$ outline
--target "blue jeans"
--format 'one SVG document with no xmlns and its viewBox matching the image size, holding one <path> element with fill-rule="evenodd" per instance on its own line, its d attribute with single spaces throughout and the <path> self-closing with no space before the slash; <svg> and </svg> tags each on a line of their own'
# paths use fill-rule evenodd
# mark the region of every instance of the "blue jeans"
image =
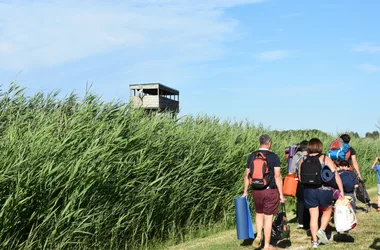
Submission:
<svg viewBox="0 0 380 250">
<path fill-rule="evenodd" d="M 351 202 L 350 202 L 352 206 L 355 213 L 356 213 L 356 198 L 354 192 L 350 193 L 346 193 L 345 191 L 344 195 L 347 196 L 348 196 L 352 198 Z"/>
</svg>

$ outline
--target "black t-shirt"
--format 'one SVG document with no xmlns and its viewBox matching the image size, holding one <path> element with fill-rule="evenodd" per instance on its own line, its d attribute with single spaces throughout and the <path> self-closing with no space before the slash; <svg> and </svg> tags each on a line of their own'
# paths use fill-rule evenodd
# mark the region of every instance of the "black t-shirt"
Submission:
<svg viewBox="0 0 380 250">
<path fill-rule="evenodd" d="M 274 168 L 280 168 L 280 158 L 274 153 L 268 150 L 258 150 L 254 152 L 248 157 L 246 168 L 247 169 L 249 169 L 252 161 L 257 153 L 257 152 L 261 152 L 265 154 L 263 155 L 266 155 L 269 167 L 272 175 L 274 176 Z M 275 179 L 274 177 L 272 181 L 269 185 L 270 188 L 276 187 Z"/>
<path fill-rule="evenodd" d="M 352 167 L 353 162 L 352 164 L 352 155 L 356 155 L 356 152 L 354 148 L 350 147 L 349 152 L 350 150 L 350 156 L 348 160 L 349 163 Z"/>
</svg>

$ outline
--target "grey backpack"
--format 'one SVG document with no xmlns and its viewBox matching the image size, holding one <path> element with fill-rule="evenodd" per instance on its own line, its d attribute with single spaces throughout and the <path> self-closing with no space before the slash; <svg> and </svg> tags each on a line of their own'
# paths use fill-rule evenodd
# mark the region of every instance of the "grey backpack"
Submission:
<svg viewBox="0 0 380 250">
<path fill-rule="evenodd" d="M 295 173 L 298 177 L 298 171 L 300 163 L 300 160 L 304 158 L 307 154 L 305 154 L 301 152 L 297 152 L 293 157 L 289 171 L 291 173 Z"/>
</svg>

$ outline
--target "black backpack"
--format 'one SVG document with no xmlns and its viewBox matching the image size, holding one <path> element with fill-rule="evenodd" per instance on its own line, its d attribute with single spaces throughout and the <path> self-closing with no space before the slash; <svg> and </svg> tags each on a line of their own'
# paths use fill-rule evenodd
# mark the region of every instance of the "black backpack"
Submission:
<svg viewBox="0 0 380 250">
<path fill-rule="evenodd" d="M 364 182 L 361 180 L 359 180 L 359 185 L 356 189 L 356 198 L 360 201 L 366 205 L 366 212 L 368 212 L 370 207 L 370 201 L 371 201 L 365 186 Z"/>
<path fill-rule="evenodd" d="M 319 154 L 315 156 L 311 156 L 307 155 L 304 159 L 301 165 L 300 175 L 301 179 L 301 183 L 302 183 L 309 186 L 321 186 L 323 182 L 321 177 L 322 165 L 319 160 L 320 155 L 322 154 Z M 325 155 L 323 161 L 324 162 L 325 160 Z"/>
<path fill-rule="evenodd" d="M 289 226 L 286 214 L 285 204 L 281 203 L 279 211 L 274 220 L 272 224 L 271 236 L 271 240 L 280 241 L 280 240 L 290 238 L 290 226 Z"/>
</svg>

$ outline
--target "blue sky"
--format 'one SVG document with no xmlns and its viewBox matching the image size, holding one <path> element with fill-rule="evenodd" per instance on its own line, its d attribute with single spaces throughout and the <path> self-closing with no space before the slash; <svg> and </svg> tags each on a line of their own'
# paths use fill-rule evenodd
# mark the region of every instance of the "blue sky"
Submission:
<svg viewBox="0 0 380 250">
<path fill-rule="evenodd" d="M 159 82 L 180 90 L 181 115 L 209 114 L 232 120 L 246 120 L 276 129 L 318 129 L 331 133 L 337 133 L 349 130 L 357 132 L 361 135 L 377 129 L 375 125 L 380 118 L 380 34 L 378 30 L 380 1 L 370 0 L 364 2 L 351 0 L 342 1 L 322 0 L 177 0 L 79 1 L 0 1 L 0 85 L 6 86 L 14 79 L 30 93 L 60 89 L 63 94 L 74 90 L 81 95 L 85 92 L 87 82 L 92 84 L 92 89 L 105 100 L 120 99 L 129 101 L 129 83 Z"/>
</svg>

